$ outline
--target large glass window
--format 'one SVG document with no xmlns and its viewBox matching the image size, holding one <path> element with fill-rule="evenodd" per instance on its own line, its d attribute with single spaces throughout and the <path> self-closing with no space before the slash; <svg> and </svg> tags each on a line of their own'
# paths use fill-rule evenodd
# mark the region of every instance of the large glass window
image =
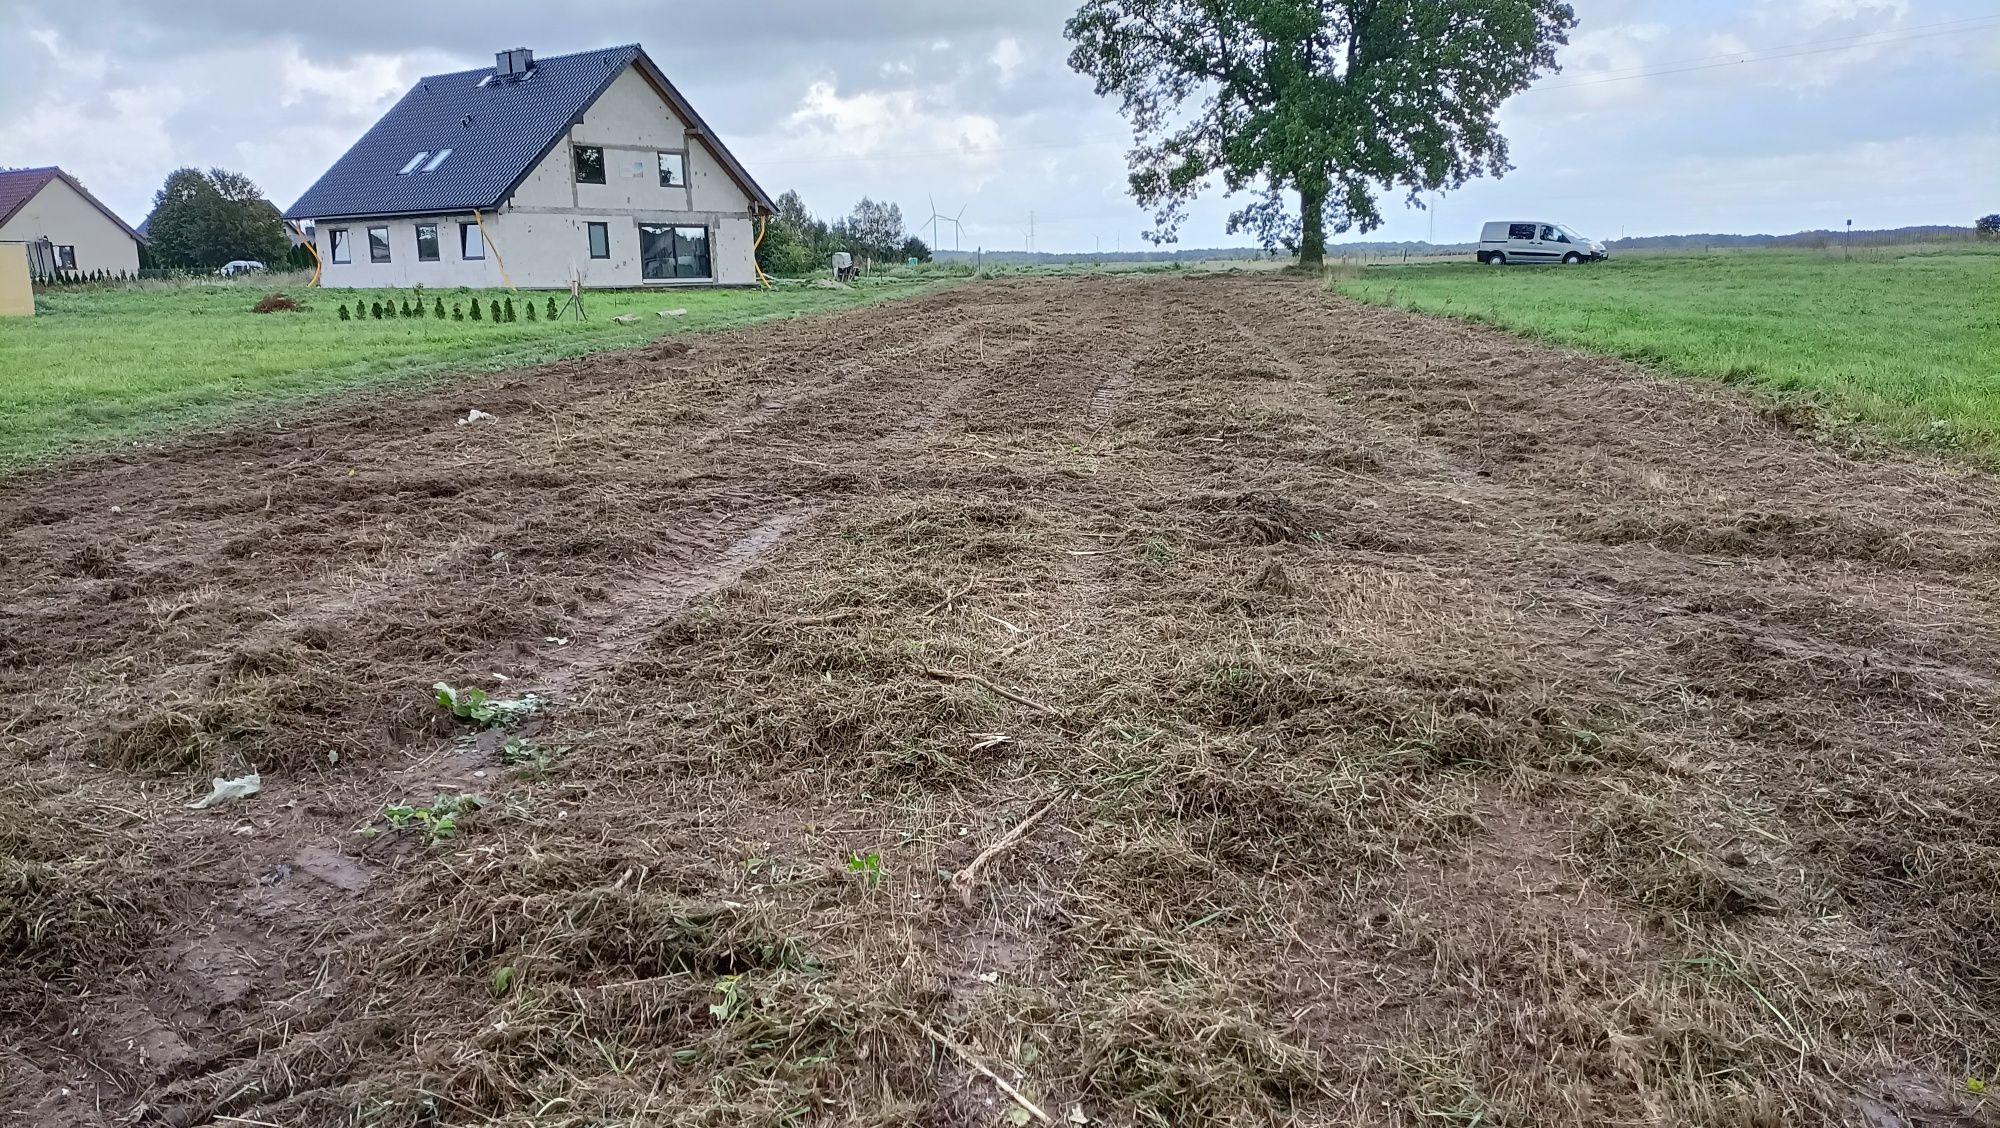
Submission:
<svg viewBox="0 0 2000 1128">
<path fill-rule="evenodd" d="M 351 264 L 351 247 L 348 229 L 336 228 L 328 230 L 330 260 L 335 264 Z"/>
<path fill-rule="evenodd" d="M 391 262 L 391 256 L 389 238 L 389 229 L 385 226 L 380 227 L 371 227 L 367 229 L 370 258 L 371 263 L 381 264 Z"/>
<path fill-rule="evenodd" d="M 434 223 L 421 223 L 416 225 L 416 244 L 419 261 L 431 262 L 440 261 L 440 251 L 438 225 Z"/>
<path fill-rule="evenodd" d="M 575 146 L 573 149 L 576 181 L 580 183 L 603 184 L 607 183 L 605 156 L 603 148 L 594 146 Z"/>
<path fill-rule="evenodd" d="M 73 271 L 77 269 L 74 245 L 57 245 L 55 249 L 57 264 L 60 269 Z"/>
<path fill-rule="evenodd" d="M 685 187 L 687 182 L 686 169 L 686 154 L 679 152 L 664 152 L 658 152 L 659 184 L 664 187 Z"/>
<path fill-rule="evenodd" d="M 476 261 L 485 259 L 485 250 L 483 236 L 480 228 L 476 223 L 461 223 L 461 258 L 468 261 Z"/>
<path fill-rule="evenodd" d="M 610 259 L 608 223 L 603 222 L 591 222 L 586 224 L 590 259 Z"/>
<path fill-rule="evenodd" d="M 647 280 L 702 279 L 712 278 L 708 228 L 704 227 L 640 225 L 643 277 Z"/>
</svg>

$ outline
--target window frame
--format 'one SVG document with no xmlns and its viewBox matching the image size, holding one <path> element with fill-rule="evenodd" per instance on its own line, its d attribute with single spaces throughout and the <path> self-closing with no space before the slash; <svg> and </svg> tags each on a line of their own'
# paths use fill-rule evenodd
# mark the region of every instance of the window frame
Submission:
<svg viewBox="0 0 2000 1128">
<path fill-rule="evenodd" d="M 1538 233 L 1538 225 L 1530 223 L 1509 223 L 1507 241 L 1517 241 L 1526 242 L 1535 240 Z M 1525 228 L 1526 234 L 1522 233 Z"/>
<path fill-rule="evenodd" d="M 57 270 L 77 271 L 75 245 L 54 245 L 54 250 Z"/>
<path fill-rule="evenodd" d="M 609 231 L 609 223 L 605 221 L 585 221 L 588 256 L 593 260 L 607 260 L 611 259 Z M 599 253 L 599 240 L 601 236 L 602 253 Z"/>
<path fill-rule="evenodd" d="M 432 155 L 430 149 L 417 152 L 396 175 L 401 176 L 410 175 L 418 171 L 419 167 Z"/>
<path fill-rule="evenodd" d="M 712 228 L 704 224 L 642 224 L 637 225 L 640 235 L 642 281 L 649 284 L 668 284 L 707 281 L 714 282 L 714 249 Z M 675 248 L 674 261 L 678 264 L 680 257 L 678 253 L 680 240 L 679 231 L 702 231 L 703 255 L 706 259 L 707 272 L 699 275 L 678 273 L 665 277 L 653 277 L 648 273 L 654 258 L 645 252 L 647 233 L 665 231 L 673 233 Z"/>
<path fill-rule="evenodd" d="M 460 241 L 461 261 L 486 261 L 486 248 L 483 232 L 476 221 L 469 222 L 461 221 L 459 225 L 460 229 Z M 468 233 L 478 235 L 479 255 L 472 255 L 467 252 Z"/>
<path fill-rule="evenodd" d="M 419 222 L 414 225 L 417 262 L 441 262 L 441 246 L 439 226 L 436 222 Z M 424 244 L 424 233 L 427 228 L 430 233 L 430 253 L 426 255 Z"/>
<path fill-rule="evenodd" d="M 594 145 L 572 144 L 572 159 L 575 184 L 585 184 L 604 185 L 608 183 L 608 158 L 604 145 Z M 596 153 L 595 166 L 596 175 L 594 179 L 587 177 L 583 155 L 588 152 Z"/>
<path fill-rule="evenodd" d="M 335 265 L 352 265 L 351 230 L 346 227 L 328 228 L 328 261 Z"/>
<path fill-rule="evenodd" d="M 365 229 L 369 245 L 371 265 L 388 264 L 392 262 L 392 252 L 390 234 L 391 228 L 385 224 L 380 226 L 370 226 Z M 379 256 L 377 237 L 380 233 Z"/>
<path fill-rule="evenodd" d="M 427 174 L 437 171 L 450 156 L 456 151 L 452 148 L 445 148 L 432 154 L 428 162 L 419 170 L 419 174 Z"/>
<path fill-rule="evenodd" d="M 689 177 L 688 162 L 688 154 L 686 150 L 656 150 L 656 166 L 660 176 L 660 186 L 666 188 L 687 189 Z M 679 182 L 670 184 L 666 179 L 666 169 L 664 165 L 668 157 L 676 157 L 678 162 Z"/>
</svg>

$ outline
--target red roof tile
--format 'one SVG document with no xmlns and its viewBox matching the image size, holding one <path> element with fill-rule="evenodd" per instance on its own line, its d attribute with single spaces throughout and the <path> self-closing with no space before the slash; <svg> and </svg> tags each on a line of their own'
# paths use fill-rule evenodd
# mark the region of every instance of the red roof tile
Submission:
<svg viewBox="0 0 2000 1128">
<path fill-rule="evenodd" d="M 76 179 L 56 167 L 0 169 L 0 226 L 4 224 L 51 182 L 56 179 L 61 179 L 109 219 L 135 238 L 144 241 L 123 219 L 89 193 Z"/>
</svg>

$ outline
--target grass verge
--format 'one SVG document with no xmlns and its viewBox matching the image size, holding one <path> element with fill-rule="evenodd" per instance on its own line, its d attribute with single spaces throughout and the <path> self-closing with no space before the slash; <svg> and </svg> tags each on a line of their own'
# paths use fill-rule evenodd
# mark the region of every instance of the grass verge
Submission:
<svg viewBox="0 0 2000 1128">
<path fill-rule="evenodd" d="M 885 278 L 842 289 L 786 281 L 773 291 L 719 290 L 608 292 L 587 295 L 588 321 L 545 319 L 549 294 L 528 292 L 304 290 L 300 279 L 270 278 L 247 284 L 54 292 L 38 295 L 38 317 L 0 322 L 0 436 L 0 469 L 229 417 L 243 410 L 333 392 L 439 375 L 503 369 L 645 344 L 671 333 L 734 328 L 767 320 L 845 309 L 929 291 L 947 281 Z M 420 302 L 432 314 L 441 300 L 448 316 L 340 319 L 340 307 L 382 300 Z M 515 322 L 457 319 L 450 312 L 479 303 L 486 309 L 511 297 L 517 308 Z M 299 312 L 252 313 L 260 295 L 286 289 L 305 304 Z M 623 325 L 611 319 L 628 313 L 638 320 Z M 686 310 L 680 317 L 661 317 L 662 310 Z M 536 305 L 536 320 L 527 320 L 527 304 Z"/>
<path fill-rule="evenodd" d="M 1961 248 L 1845 261 L 1820 255 L 1779 253 L 1633 257 L 1586 268 L 1523 267 L 1500 270 L 1469 264 L 1373 268 L 1334 282 L 1339 292 L 1362 300 L 1496 325 L 1534 337 L 1601 351 L 1682 372 L 1751 386 L 1815 403 L 1830 430 L 1870 424 L 1898 442 L 1927 446 L 1962 446 L 1989 460 L 2000 456 L 2000 386 L 1991 379 L 2000 358 L 2000 253 Z"/>
</svg>

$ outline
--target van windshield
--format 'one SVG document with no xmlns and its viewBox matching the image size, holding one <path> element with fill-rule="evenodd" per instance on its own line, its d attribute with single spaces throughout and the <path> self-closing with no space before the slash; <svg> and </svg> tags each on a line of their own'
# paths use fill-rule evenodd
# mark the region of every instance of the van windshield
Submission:
<svg viewBox="0 0 2000 1128">
<path fill-rule="evenodd" d="M 1577 243 L 1587 243 L 1589 240 L 1572 229 L 1559 225 L 1558 230 L 1568 237 L 1569 241 Z"/>
</svg>

